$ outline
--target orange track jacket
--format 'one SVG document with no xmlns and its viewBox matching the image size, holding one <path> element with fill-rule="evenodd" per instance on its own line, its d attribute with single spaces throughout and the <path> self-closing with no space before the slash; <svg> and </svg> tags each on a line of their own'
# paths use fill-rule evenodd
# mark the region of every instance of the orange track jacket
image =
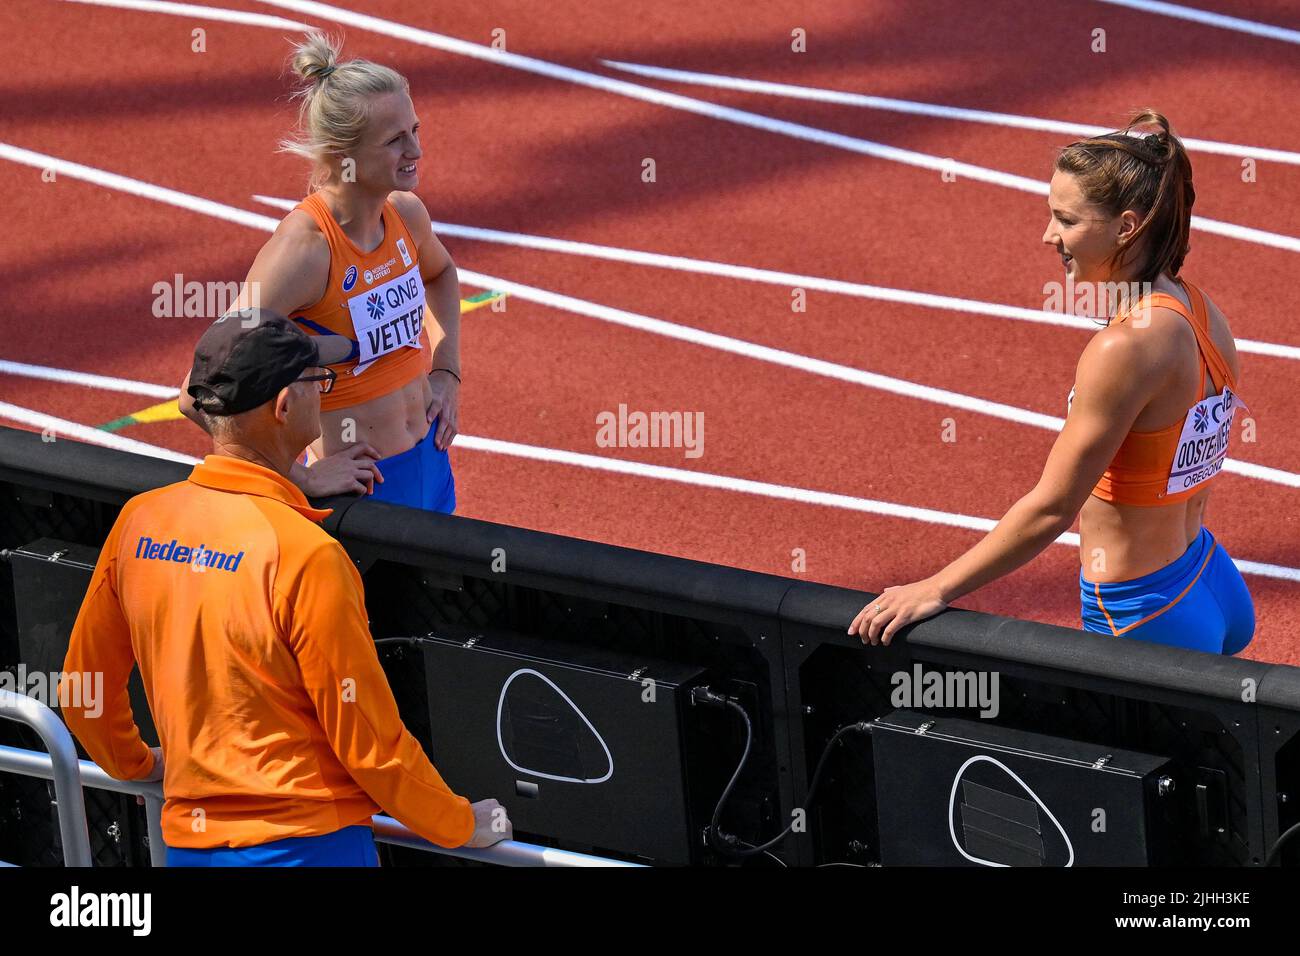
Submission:
<svg viewBox="0 0 1300 956">
<path fill-rule="evenodd" d="M 84 707 L 66 706 L 63 717 L 94 760 L 119 780 L 149 775 L 154 761 L 133 719 L 126 686 L 137 661 L 165 757 L 163 831 L 168 846 L 196 848 L 255 845 L 283 838 L 324 834 L 368 821 L 381 808 L 432 843 L 461 846 L 475 830 L 470 803 L 450 790 L 401 720 L 370 635 L 361 578 L 343 547 L 316 524 L 331 512 L 312 508 L 296 485 L 268 468 L 234 457 L 209 455 L 186 480 L 136 496 L 125 504 L 105 543 L 73 630 L 64 671 L 104 673 L 105 700 L 101 716 L 88 717 Z"/>
</svg>

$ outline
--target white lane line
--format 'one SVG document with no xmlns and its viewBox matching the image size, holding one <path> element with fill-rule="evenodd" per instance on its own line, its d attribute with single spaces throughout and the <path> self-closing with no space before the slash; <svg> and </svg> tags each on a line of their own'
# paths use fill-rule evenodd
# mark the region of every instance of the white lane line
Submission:
<svg viewBox="0 0 1300 956">
<path fill-rule="evenodd" d="M 179 396 L 179 390 L 121 378 L 77 371 L 60 369 L 5 360 L 0 360 L 0 374 L 5 374 L 52 381 L 111 391 L 142 395 L 165 400 Z"/>
<path fill-rule="evenodd" d="M 617 262 L 658 267 L 687 272 L 846 295 L 855 297 L 1055 325 L 1094 332 L 1098 326 L 1083 317 L 930 293 L 818 277 L 568 240 L 435 221 L 431 224 L 438 234 L 538 250 L 583 256 Z M 253 200 L 284 210 L 294 209 L 300 201 L 254 194 Z M 1259 343 L 1280 352 L 1285 357 L 1300 359 L 1300 347 Z"/>
<path fill-rule="evenodd" d="M 1054 325 L 1093 333 L 1099 328 L 1094 322 L 1084 317 L 931 293 L 798 274 L 553 238 L 506 232 L 435 221 L 432 227 L 441 233 L 462 238 L 575 255 L 750 281 L 790 288 L 796 287 L 874 300 Z M 1238 351 L 1300 361 L 1300 346 L 1246 339 L 1235 339 Z"/>
<path fill-rule="evenodd" d="M 1059 432 L 1063 419 L 938 388 L 930 387 L 728 337 L 469 271 L 462 268 L 458 272 L 464 281 L 508 292 L 545 305 L 736 354 L 892 392 Z M 61 174 L 271 233 L 280 224 L 275 219 L 97 169 L 0 143 L 0 157 L 40 168 L 55 167 Z"/>
<path fill-rule="evenodd" d="M 161 447 L 5 402 L 0 402 L 0 418 L 5 418 L 39 428 L 52 430 L 55 442 L 60 437 L 70 437 L 88 443 L 100 445 L 122 451 L 190 464 L 198 463 L 198 459 Z"/>
<path fill-rule="evenodd" d="M 753 495 L 782 500 L 842 509 L 984 532 L 992 530 L 997 524 L 997 520 L 833 493 L 688 470 L 528 445 L 500 440 L 458 435 L 454 443 L 457 448 L 503 454 L 540 461 Z M 1300 581 L 1300 568 L 1234 560 L 1241 572 L 1293 581 Z M 1065 532 L 1054 543 L 1078 548 L 1080 539 L 1077 533 Z"/>
<path fill-rule="evenodd" d="M 1098 326 L 1086 318 L 1066 314 L 902 289 L 851 282 L 594 244 L 434 221 L 432 225 L 437 234 L 533 249 L 757 282 L 789 288 L 801 288 L 881 301 L 1027 321 L 1095 332 Z M 1300 360 L 1300 346 L 1236 338 L 1237 351 Z M 284 210 L 294 209 L 299 201 L 253 194 L 253 200 Z"/>
<path fill-rule="evenodd" d="M 1203 10 L 1155 0 L 1097 0 L 1100 2 L 1198 23 L 1252 35 L 1300 45 L 1300 31 Z"/>
<path fill-rule="evenodd" d="M 474 285 L 504 291 L 516 298 L 717 350 L 907 397 L 1056 432 L 1064 426 L 1065 419 L 1009 405 L 862 370 L 725 336 L 525 285 L 504 278 L 458 268 L 460 277 Z M 1229 458 L 1223 467 L 1224 471 L 1300 489 L 1300 474 Z"/>
<path fill-rule="evenodd" d="M 1061 431 L 1064 419 L 993 401 L 863 370 L 607 306 L 458 267 L 460 278 L 472 284 L 505 292 L 518 299 L 530 301 L 563 311 L 584 315 L 614 324 L 817 375 L 900 395 L 1051 431 Z M 1295 481 L 1300 487 L 1300 474 Z"/>
<path fill-rule="evenodd" d="M 1112 132 L 1114 128 L 1046 119 L 1042 118 L 920 102 L 783 83 L 601 59 L 602 64 L 617 70 L 648 78 L 693 85 L 858 107 L 914 115 L 1046 132 L 1077 138 L 1101 135 Z M 1300 153 L 1182 136 L 1183 145 L 1189 150 L 1300 165 Z"/>
<path fill-rule="evenodd" d="M 869 372 L 729 337 L 521 284 L 506 279 L 458 268 L 459 277 L 471 284 L 502 291 L 547 306 L 730 353 L 904 396 L 1058 432 L 1064 424 L 1064 419 L 913 382 Z M 113 188 L 117 182 L 131 187 L 125 191 L 186 209 L 271 232 L 279 225 L 276 220 L 174 190 L 166 189 L 78 164 L 66 163 L 70 176 Z M 1229 459 L 1223 470 L 1291 487 L 1300 487 L 1300 474 Z M 0 144 L 0 156 L 43 169 L 53 157 Z"/>
<path fill-rule="evenodd" d="M 309 0 L 255 0 L 260 3 L 297 12 L 425 46 L 695 114 L 895 162 L 1043 196 L 1049 193 L 1049 183 L 948 158 L 895 147 L 704 101 L 506 51 Z M 1201 231 L 1293 252 L 1300 252 L 1300 238 L 1193 215 L 1192 227 Z"/>
<path fill-rule="evenodd" d="M 1300 488 L 1300 474 L 1286 471 L 1239 460 L 1226 461 L 1223 467 L 1224 471 L 1248 477 L 1296 488 Z"/>
<path fill-rule="evenodd" d="M 787 501 L 837 508 L 988 533 L 996 526 L 997 520 L 821 491 L 601 456 L 460 434 L 455 438 L 455 448 L 501 454 L 550 463 L 652 479 L 671 481 L 701 487 L 755 495 Z M 1056 543 L 1078 546 L 1080 537 L 1074 532 L 1066 532 L 1056 539 Z"/>
<path fill-rule="evenodd" d="M 305 31 L 311 29 L 308 25 L 276 16 L 210 7 L 194 4 L 171 2 L 164 0 L 62 0 L 67 2 L 181 16 L 194 18 L 297 31 Z"/>
<path fill-rule="evenodd" d="M 0 142 L 0 158 L 44 170 L 49 169 L 60 175 L 116 190 L 248 227 L 273 232 L 280 222 L 273 218 L 103 170 Z"/>
<path fill-rule="evenodd" d="M 431 48 L 466 56 L 651 103 L 867 155 L 909 164 L 939 172 L 950 171 L 970 179 L 1047 195 L 1047 185 L 1033 179 L 857 138 L 727 107 L 527 56 L 463 40 L 309 0 L 255 0 L 261 3 L 296 11 Z"/>
<path fill-rule="evenodd" d="M 650 464 L 461 434 L 453 442 L 457 450 L 484 452 L 631 476 L 818 506 L 835 508 L 986 533 L 999 523 L 991 519 L 766 482 Z M 200 459 L 0 401 L 0 417 L 43 428 L 90 443 L 195 465 Z M 1236 561 L 1242 573 L 1300 582 L 1300 569 L 1257 562 Z M 1055 539 L 1053 543 L 1078 548 L 1079 534 L 1067 531 Z M 140 387 L 158 387 L 139 382 Z"/>
</svg>

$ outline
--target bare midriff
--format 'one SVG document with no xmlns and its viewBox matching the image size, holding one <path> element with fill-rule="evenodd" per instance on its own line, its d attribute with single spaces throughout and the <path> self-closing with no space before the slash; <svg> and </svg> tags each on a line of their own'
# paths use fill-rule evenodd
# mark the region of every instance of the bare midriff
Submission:
<svg viewBox="0 0 1300 956">
<path fill-rule="evenodd" d="M 1180 558 L 1200 533 L 1206 506 L 1211 490 L 1206 488 L 1178 503 L 1156 507 L 1122 506 L 1090 495 L 1080 512 L 1080 559 L 1084 579 L 1089 582 L 1104 583 L 1133 580 L 1159 570 Z"/>
<path fill-rule="evenodd" d="M 354 444 L 364 442 L 372 446 L 381 458 L 388 458 L 405 452 L 423 440 L 428 430 L 427 411 L 432 399 L 432 390 L 427 376 L 421 374 L 394 391 L 376 397 L 358 405 L 320 412 L 322 435 L 308 447 L 308 463 L 343 450 Z"/>
</svg>

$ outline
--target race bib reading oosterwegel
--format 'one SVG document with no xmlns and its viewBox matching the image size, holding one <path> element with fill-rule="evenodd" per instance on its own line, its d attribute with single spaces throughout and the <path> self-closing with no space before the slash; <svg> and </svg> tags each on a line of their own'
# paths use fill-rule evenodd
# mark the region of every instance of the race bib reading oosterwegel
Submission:
<svg viewBox="0 0 1300 956">
<path fill-rule="evenodd" d="M 1167 483 L 1166 494 L 1170 495 L 1187 491 L 1208 480 L 1220 471 L 1226 459 L 1234 416 L 1238 407 L 1247 408 L 1226 384 L 1222 393 L 1203 399 L 1190 408 L 1185 419 Z"/>
<path fill-rule="evenodd" d="M 359 357 L 352 374 L 360 374 L 376 360 L 406 346 L 419 348 L 425 307 L 424 288 L 418 264 L 405 273 L 348 299 L 348 306 L 359 350 Z"/>
</svg>

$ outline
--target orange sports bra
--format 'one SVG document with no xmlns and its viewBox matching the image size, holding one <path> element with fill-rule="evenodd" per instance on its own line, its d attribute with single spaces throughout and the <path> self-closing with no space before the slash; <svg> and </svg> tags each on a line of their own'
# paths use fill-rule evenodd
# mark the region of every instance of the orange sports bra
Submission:
<svg viewBox="0 0 1300 956">
<path fill-rule="evenodd" d="M 1121 323 L 1145 304 L 1170 308 L 1179 313 L 1191 324 L 1196 336 L 1201 362 L 1201 373 L 1195 399 L 1182 419 L 1157 431 L 1131 431 L 1091 493 L 1102 500 L 1119 504 L 1149 507 L 1169 505 L 1184 501 L 1216 476 L 1226 460 L 1233 420 L 1237 407 L 1246 407 L 1235 393 L 1236 382 L 1226 361 L 1215 345 L 1210 334 L 1208 313 L 1200 289 L 1180 279 L 1192 305 L 1192 315 L 1178 298 L 1162 293 L 1145 296 L 1115 320 Z M 1207 369 L 1216 393 L 1203 399 Z"/>
<path fill-rule="evenodd" d="M 333 389 L 320 397 L 322 412 L 356 405 L 393 391 L 432 369 L 432 349 L 427 328 L 428 311 L 415 242 L 396 208 L 387 200 L 382 211 L 384 238 L 371 253 L 363 253 L 341 230 L 321 192 L 314 192 L 294 208 L 310 213 L 328 242 L 331 254 L 328 284 L 322 297 L 314 304 L 289 316 L 309 334 L 334 334 L 346 336 L 354 344 L 350 360 L 333 367 L 337 374 Z"/>
</svg>

